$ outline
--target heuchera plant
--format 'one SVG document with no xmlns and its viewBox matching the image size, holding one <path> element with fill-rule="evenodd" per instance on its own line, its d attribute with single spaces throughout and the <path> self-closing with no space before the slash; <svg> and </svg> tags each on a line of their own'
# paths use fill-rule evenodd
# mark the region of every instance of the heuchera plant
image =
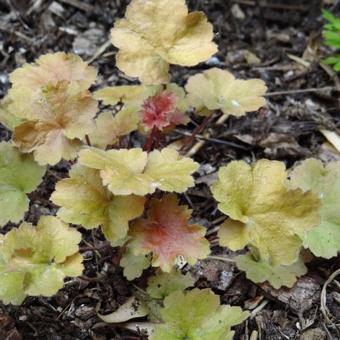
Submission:
<svg viewBox="0 0 340 340">
<path fill-rule="evenodd" d="M 1 103 L 0 121 L 13 132 L 11 142 L 0 143 L 0 224 L 21 222 L 28 207 L 28 195 L 39 185 L 46 169 L 44 165 L 52 166 L 63 160 L 70 161 L 69 177 L 58 181 L 50 200 L 59 207 L 57 217 L 43 216 L 36 227 L 24 221 L 18 229 L 14 227 L 0 238 L 0 299 L 5 303 L 20 304 L 26 296 L 51 296 L 61 288 L 65 277 L 81 275 L 82 267 L 78 245 L 82 235 L 67 223 L 89 229 L 100 228 L 112 246 L 121 246 L 121 265 L 128 280 L 136 279 L 150 266 L 157 267 L 157 276 L 150 278 L 146 293 L 151 300 L 157 300 L 157 320 L 162 322 L 155 326 L 151 339 L 232 339 L 231 327 L 243 321 L 249 315 L 237 307 L 220 306 L 219 299 L 209 289 L 184 291 L 195 284 L 193 277 L 181 275 L 180 266 L 187 264 L 192 265 L 210 254 L 209 242 L 205 237 L 205 227 L 192 222 L 191 210 L 181 202 L 179 195 L 195 185 L 193 175 L 200 165 L 184 155 L 187 141 L 179 141 L 183 145 L 176 149 L 167 136 L 177 125 L 186 124 L 191 114 L 213 117 L 241 116 L 264 105 L 265 83 L 260 79 L 238 80 L 228 71 L 214 68 L 190 77 L 184 88 L 170 81 L 169 65 L 193 66 L 210 58 L 217 50 L 213 37 L 212 27 L 202 12 L 189 13 L 184 0 L 132 0 L 123 19 L 118 20 L 111 32 L 113 44 L 118 48 L 117 65 L 125 74 L 140 79 L 140 85 L 109 86 L 91 93 L 89 89 L 96 81 L 96 70 L 77 56 L 64 53 L 42 55 L 34 64 L 27 64 L 11 73 L 12 88 Z M 241 161 L 234 161 L 220 168 L 218 181 L 211 187 L 220 211 L 229 217 L 221 225 L 219 231 L 220 244 L 234 251 L 247 248 L 247 252 L 234 258 L 236 264 L 254 282 L 268 281 L 276 288 L 283 285 L 291 287 L 298 276 L 305 274 L 307 270 L 300 256 L 303 247 L 308 248 L 317 256 L 332 257 L 339 251 L 339 163 L 333 163 L 324 167 L 319 161 L 309 160 L 294 169 L 289 180 L 284 164 L 276 161 L 260 160 L 251 165 Z M 106 109 L 98 113 L 98 100 L 104 104 Z M 122 320 L 120 312 L 111 319 Z M 131 132 L 135 136 L 126 143 Z"/>
</svg>

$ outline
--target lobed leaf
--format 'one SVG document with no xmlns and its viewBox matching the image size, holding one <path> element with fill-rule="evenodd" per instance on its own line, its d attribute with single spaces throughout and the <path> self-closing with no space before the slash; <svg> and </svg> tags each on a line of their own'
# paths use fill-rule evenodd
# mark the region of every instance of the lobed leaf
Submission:
<svg viewBox="0 0 340 340">
<path fill-rule="evenodd" d="M 180 340 L 184 339 L 197 340 L 232 340 L 234 332 L 230 328 L 244 321 L 250 314 L 242 311 L 240 307 L 232 307 L 228 305 L 220 305 L 219 297 L 210 290 L 206 289 L 200 290 L 196 288 L 186 293 L 179 291 L 174 292 L 165 298 L 164 303 L 164 307 L 161 312 L 164 323 L 156 326 L 155 331 L 150 338 L 152 340 Z"/>
<path fill-rule="evenodd" d="M 272 265 L 268 262 L 263 260 L 256 261 L 251 254 L 245 255 L 240 255 L 234 258 L 237 266 L 240 270 L 245 271 L 247 278 L 256 283 L 261 283 L 267 280 L 276 290 L 283 286 L 291 288 L 299 277 L 307 273 L 307 268 L 301 259 L 299 259 L 295 262 L 287 266 L 281 265 Z"/>
<path fill-rule="evenodd" d="M 69 174 L 70 178 L 64 179 L 58 182 L 55 190 L 51 197 L 52 201 L 61 207 L 57 215 L 64 221 L 68 223 L 78 224 L 88 229 L 95 228 L 101 226 L 103 232 L 107 239 L 113 242 L 125 237 L 127 233 L 129 221 L 142 215 L 144 208 L 145 198 L 138 196 L 115 196 L 106 189 L 103 185 L 98 170 L 87 168 L 77 164 L 72 167 Z"/>
<path fill-rule="evenodd" d="M 95 130 L 89 134 L 91 145 L 105 150 L 107 146 L 111 145 L 115 145 L 119 140 L 119 138 L 124 136 L 135 130 L 137 130 L 139 121 L 139 117 L 135 110 L 130 108 L 125 108 L 120 111 L 114 116 L 109 112 L 106 111 L 100 114 L 96 120 L 95 119 L 96 126 Z"/>
<path fill-rule="evenodd" d="M 141 276 L 144 270 L 148 268 L 150 266 L 151 262 L 151 256 L 150 254 L 146 254 L 143 256 L 137 255 L 136 256 L 130 246 L 128 245 L 126 251 L 122 257 L 120 263 L 120 265 L 124 268 L 123 271 L 124 276 L 130 281 Z"/>
<path fill-rule="evenodd" d="M 256 111 L 266 103 L 263 97 L 267 89 L 264 82 L 259 79 L 241 80 L 237 79 L 228 71 L 216 68 L 213 68 L 190 77 L 185 87 L 188 93 L 188 99 L 192 106 L 200 113 L 204 115 L 211 114 L 211 110 L 222 110 L 223 113 L 238 116 L 244 115 L 247 112 Z"/>
<path fill-rule="evenodd" d="M 148 98 L 144 103 L 140 112 L 143 124 L 148 129 L 157 128 L 158 130 L 162 130 L 165 128 L 182 124 L 186 124 L 188 121 L 188 117 L 182 112 L 177 109 L 177 98 L 175 93 L 170 91 L 165 90 L 154 96 Z"/>
<path fill-rule="evenodd" d="M 28 210 L 29 204 L 29 200 L 26 194 L 33 192 L 41 182 L 46 169 L 40 166 L 34 161 L 30 155 L 22 155 L 10 142 L 1 142 L 0 145 L 0 227 L 10 222 L 17 223 L 24 218 L 24 213 Z"/>
<path fill-rule="evenodd" d="M 170 272 L 178 257 L 183 257 L 189 264 L 193 264 L 199 259 L 206 257 L 209 253 L 209 242 L 204 238 L 205 228 L 196 224 L 189 224 L 189 220 L 191 216 L 191 212 L 187 207 L 179 205 L 179 202 L 175 195 L 168 194 L 159 200 L 155 199 L 151 200 L 150 207 L 146 218 L 140 218 L 132 222 L 129 232 L 130 239 L 129 246 L 135 255 L 140 255 L 152 253 L 152 265 L 155 267 L 160 267 L 162 271 Z"/>
<path fill-rule="evenodd" d="M 151 86 L 143 85 L 124 85 L 118 86 L 106 87 L 102 89 L 95 91 L 94 96 L 97 100 L 101 100 L 106 105 L 115 105 L 121 102 L 126 105 L 134 107 L 141 107 L 142 103 L 149 97 L 154 95 L 158 92 L 162 90 L 162 85 L 149 85 Z"/>
<path fill-rule="evenodd" d="M 176 150 L 168 148 L 163 149 L 160 151 L 156 150 L 149 153 L 143 151 L 140 148 L 103 151 L 95 148 L 89 148 L 79 152 L 79 161 L 82 165 L 99 170 L 104 185 L 115 195 L 128 195 L 133 194 L 143 196 L 149 193 L 153 193 L 158 188 L 164 191 L 183 192 L 189 187 L 194 186 L 194 181 L 191 175 L 198 168 L 198 164 L 188 158 L 181 157 Z"/>
<path fill-rule="evenodd" d="M 81 234 L 56 218 L 52 216 L 42 216 L 39 221 L 37 227 L 25 222 L 17 229 L 13 229 L 2 237 L 0 244 L 0 299 L 6 304 L 21 304 L 26 296 L 52 296 L 63 287 L 63 281 L 66 276 L 77 276 L 81 274 L 83 269 L 82 258 L 78 251 L 78 244 L 81 239 Z"/>
<path fill-rule="evenodd" d="M 196 280 L 192 277 L 190 273 L 184 275 L 178 271 L 173 271 L 169 273 L 163 273 L 161 272 L 156 274 L 156 275 L 149 278 L 148 283 L 147 293 L 153 298 L 158 299 L 164 299 L 165 297 L 178 290 L 182 291 L 189 287 L 194 286 Z"/>
<path fill-rule="evenodd" d="M 322 205 L 321 208 L 321 220 L 318 226 L 303 236 L 303 243 L 306 248 L 309 248 L 314 255 L 326 258 L 335 257 L 340 250 L 340 212 L 339 208 L 340 200 L 340 162 L 332 162 L 325 166 L 319 160 L 313 159 L 307 159 L 302 164 L 295 167 L 291 174 L 290 185 L 294 188 L 300 188 L 305 191 L 311 190 L 320 197 Z"/>
<path fill-rule="evenodd" d="M 22 87 L 31 89 L 32 90 L 37 90 L 48 85 L 56 86 L 59 82 L 75 83 L 79 86 L 81 90 L 86 90 L 96 81 L 97 73 L 96 69 L 90 66 L 78 56 L 73 54 L 67 54 L 63 52 L 44 54 L 32 64 L 26 64 L 11 73 L 10 78 L 14 88 Z"/>
<path fill-rule="evenodd" d="M 216 45 L 212 42 L 213 36 L 212 26 L 202 12 L 193 12 L 189 14 L 184 0 L 150 0 L 146 2 L 142 0 L 133 0 L 127 8 L 125 18 L 118 20 L 111 32 L 112 43 L 119 49 L 116 59 L 117 66 L 129 76 L 139 77 L 140 81 L 147 84 L 156 84 L 167 83 L 169 79 L 169 64 L 175 64 L 185 66 L 193 66 L 210 58 L 217 50 Z"/>
<path fill-rule="evenodd" d="M 107 87 L 96 91 L 94 95 L 97 100 L 102 100 L 105 105 L 115 105 L 119 103 L 123 103 L 125 108 L 126 108 L 141 116 L 141 112 L 146 101 L 152 97 L 156 97 L 164 92 L 171 93 L 174 97 L 174 102 L 175 106 L 172 110 L 184 113 L 188 108 L 188 104 L 185 92 L 183 88 L 174 83 L 171 83 L 164 86 L 160 85 L 130 85 Z"/>
<path fill-rule="evenodd" d="M 39 95 L 40 97 L 34 101 L 32 117 L 26 114 L 25 121 L 14 129 L 13 138 L 13 143 L 24 153 L 34 152 L 34 158 L 42 165 L 49 164 L 54 165 L 62 159 L 70 159 L 75 158 L 77 152 L 80 148 L 81 142 L 85 135 L 91 132 L 94 126 L 92 119 L 95 115 L 97 110 L 97 104 L 88 91 L 79 92 L 79 87 L 74 84 L 68 85 L 60 84 L 55 87 L 46 87 Z"/>
<path fill-rule="evenodd" d="M 251 166 L 242 161 L 233 161 L 227 166 L 219 169 L 219 179 L 212 188 L 214 198 L 219 202 L 218 209 L 231 217 L 221 225 L 219 232 L 220 243 L 232 250 L 237 250 L 249 245 L 257 248 L 260 254 L 260 259 L 275 265 L 290 265 L 296 261 L 302 244 L 301 237 L 308 231 L 314 228 L 319 222 L 320 201 L 316 195 L 310 192 L 304 192 L 300 189 L 290 190 L 286 187 L 287 174 L 283 163 L 275 161 L 260 160 Z"/>
<path fill-rule="evenodd" d="M 97 111 L 97 104 L 88 89 L 96 78 L 96 71 L 76 55 L 61 53 L 43 55 L 33 64 L 27 64 L 11 73 L 12 87 L 3 102 L 0 114 L 0 121 L 13 130 L 13 143 L 24 153 L 34 152 L 34 158 L 42 165 L 49 164 L 54 165 L 63 158 L 68 160 L 74 158 L 81 145 L 81 140 L 94 129 L 93 119 Z"/>
</svg>

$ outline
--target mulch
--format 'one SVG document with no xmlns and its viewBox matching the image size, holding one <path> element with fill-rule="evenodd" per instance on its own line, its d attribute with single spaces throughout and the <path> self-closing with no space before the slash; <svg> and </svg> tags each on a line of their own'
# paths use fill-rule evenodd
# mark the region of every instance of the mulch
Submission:
<svg viewBox="0 0 340 340">
<path fill-rule="evenodd" d="M 240 118 L 230 117 L 223 125 L 215 125 L 217 118 L 210 121 L 207 127 L 210 135 L 205 138 L 203 133 L 198 137 L 205 142 L 193 157 L 202 165 L 196 177 L 198 185 L 183 196 L 183 201 L 192 207 L 194 219 L 207 227 L 213 255 L 229 254 L 227 250 L 217 247 L 215 227 L 220 217 L 208 187 L 215 178 L 218 167 L 234 159 L 253 161 L 262 158 L 284 161 L 288 167 L 308 157 L 315 157 L 324 161 L 339 160 L 340 156 L 320 131 L 324 129 L 334 131 L 339 130 L 340 116 L 339 80 L 329 67 L 321 66 L 319 62 L 329 51 L 322 44 L 321 32 L 323 23 L 321 15 L 322 0 L 190 0 L 189 7 L 193 10 L 203 10 L 213 24 L 220 52 L 207 62 L 190 69 L 178 67 L 172 67 L 173 80 L 183 85 L 190 75 L 214 66 L 228 69 L 240 78 L 262 78 L 268 86 L 268 107 Z M 96 57 L 92 63 L 100 72 L 99 86 L 130 83 L 132 82 L 115 68 L 115 48 L 107 44 L 110 30 L 115 20 L 124 14 L 128 0 L 0 0 L 0 98 L 4 96 L 9 87 L 9 73 L 27 61 L 32 61 L 40 55 L 52 51 L 70 51 L 78 54 L 86 60 Z M 104 324 L 97 316 L 98 308 L 102 314 L 113 311 L 131 295 L 132 286 L 123 276 L 119 264 L 119 249 L 106 247 L 103 235 L 97 230 L 92 232 L 79 228 L 85 237 L 81 245 L 85 261 L 85 271 L 81 277 L 67 280 L 64 288 L 51 298 L 30 297 L 20 306 L 5 306 L 0 303 L 0 339 L 51 339 L 55 340 L 88 339 L 143 339 L 143 335 L 112 325 Z M 201 261 L 189 270 L 197 279 L 197 288 L 209 287 L 219 294 L 223 303 L 242 306 L 252 309 L 253 317 L 236 328 L 235 339 L 255 339 L 256 334 L 262 339 L 276 340 L 283 339 L 340 339 L 340 297 L 339 282 L 335 280 L 327 286 L 326 305 L 335 322 L 328 322 L 323 312 L 325 306 L 320 303 L 320 295 L 327 279 L 340 265 L 340 256 L 330 260 L 314 259 L 308 264 L 309 272 L 297 282 L 293 289 L 275 290 L 266 284 L 257 285 L 249 281 L 232 264 L 212 259 Z M 57 180 L 66 176 L 70 164 L 63 162 L 49 169 L 42 185 L 30 196 L 31 204 L 25 220 L 35 223 L 43 214 L 55 214 L 57 208 L 48 200 Z M 177 139 L 192 131 L 201 119 L 194 116 L 189 126 L 176 130 L 172 138 Z M 0 140 L 8 140 L 11 132 L 0 126 Z M 340 2 L 336 0 L 329 7 L 336 11 L 340 11 Z M 134 284 L 145 286 L 147 273 Z M 0 232 L 5 232 L 14 226 L 8 225 Z"/>
</svg>

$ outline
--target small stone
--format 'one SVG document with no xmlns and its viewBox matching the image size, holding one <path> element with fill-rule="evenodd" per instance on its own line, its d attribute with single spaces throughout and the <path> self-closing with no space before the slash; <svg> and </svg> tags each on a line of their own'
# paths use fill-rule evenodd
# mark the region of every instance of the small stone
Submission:
<svg viewBox="0 0 340 340">
<path fill-rule="evenodd" d="M 91 28 L 76 37 L 73 43 L 73 50 L 75 54 L 78 54 L 84 56 L 93 56 L 99 47 L 103 42 L 105 35 L 103 31 L 101 29 L 97 28 Z"/>
<path fill-rule="evenodd" d="M 87 320 L 95 314 L 95 311 L 93 307 L 84 305 L 79 305 L 81 306 L 77 308 L 75 312 L 75 314 L 79 319 L 83 320 Z"/>
</svg>

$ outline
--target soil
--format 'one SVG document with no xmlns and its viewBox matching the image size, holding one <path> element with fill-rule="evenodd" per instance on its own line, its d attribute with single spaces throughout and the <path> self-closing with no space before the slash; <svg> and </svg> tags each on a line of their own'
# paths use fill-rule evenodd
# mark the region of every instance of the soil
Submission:
<svg viewBox="0 0 340 340">
<path fill-rule="evenodd" d="M 193 0 L 188 2 L 191 9 L 204 11 L 213 24 L 220 52 L 207 62 L 190 69 L 177 67 L 172 68 L 173 80 L 183 84 L 190 75 L 213 66 L 225 68 L 241 78 L 262 78 L 268 86 L 268 107 L 241 118 L 230 118 L 221 126 L 216 125 L 216 119 L 211 120 L 207 127 L 211 137 L 201 138 L 205 144 L 193 155 L 202 165 L 196 177 L 197 184 L 182 200 L 192 206 L 195 219 L 207 227 L 213 255 L 228 254 L 227 250 L 216 246 L 216 224 L 220 217 L 208 187 L 215 177 L 218 167 L 234 159 L 254 160 L 264 158 L 284 161 L 288 167 L 305 158 L 314 157 L 327 161 L 340 159 L 340 155 L 321 133 L 322 129 L 337 131 L 340 123 L 339 79 L 331 69 L 320 65 L 319 61 L 330 51 L 322 45 L 322 25 L 321 8 L 326 6 L 336 13 L 340 12 L 340 1 L 298 0 Z M 131 294 L 132 284 L 125 279 L 119 266 L 119 250 L 105 246 L 103 235 L 97 230 L 93 232 L 80 228 L 83 235 L 82 249 L 86 269 L 82 277 L 67 280 L 64 288 L 51 298 L 30 297 L 20 306 L 5 306 L 0 303 L 0 339 L 51 339 L 55 340 L 88 339 L 144 339 L 142 335 L 117 326 L 103 323 L 97 316 L 97 309 L 103 314 L 116 310 Z M 320 304 L 320 293 L 328 277 L 340 267 L 340 256 L 329 260 L 313 258 L 308 264 L 309 272 L 291 289 L 275 290 L 266 284 L 257 285 L 249 281 L 232 264 L 213 259 L 201 261 L 194 267 L 188 268 L 197 278 L 197 288 L 209 287 L 219 294 L 223 303 L 242 306 L 252 310 L 253 317 L 236 328 L 235 339 L 305 339 L 340 339 L 340 290 L 339 277 L 327 286 L 326 302 L 331 321 L 325 317 Z M 52 51 L 72 51 L 89 61 L 109 39 L 109 32 L 115 20 L 124 14 L 128 0 L 0 0 L 0 98 L 4 96 L 9 86 L 9 73 L 27 61 L 32 61 L 40 55 Z M 42 185 L 31 196 L 31 204 L 25 220 L 36 223 L 40 215 L 56 213 L 57 208 L 48 200 L 58 178 L 65 178 L 70 164 L 62 162 L 57 166 L 49 168 Z M 92 63 L 100 72 L 99 86 L 132 82 L 115 68 L 115 50 L 110 44 Z M 172 138 L 177 139 L 194 129 L 201 120 L 194 116 L 192 122 L 185 128 L 178 129 Z M 10 132 L 1 126 L 0 138 L 7 141 L 10 137 Z M 144 288 L 148 273 L 133 283 Z M 7 225 L 1 232 L 7 232 L 14 225 Z"/>
</svg>

